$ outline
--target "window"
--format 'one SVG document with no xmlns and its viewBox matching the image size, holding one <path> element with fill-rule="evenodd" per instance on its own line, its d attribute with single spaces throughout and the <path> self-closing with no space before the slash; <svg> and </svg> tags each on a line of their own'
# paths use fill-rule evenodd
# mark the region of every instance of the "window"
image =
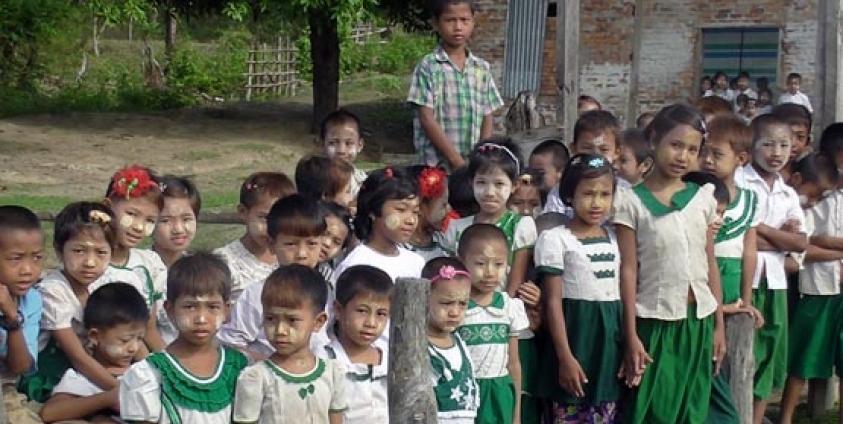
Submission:
<svg viewBox="0 0 843 424">
<path fill-rule="evenodd" d="M 703 29 L 703 50 L 702 69 L 703 75 L 712 76 L 719 71 L 725 72 L 730 79 L 736 77 L 742 70 L 748 72 L 753 80 L 762 77 L 767 77 L 774 85 L 777 80 L 779 65 L 779 56 L 780 37 L 778 28 L 754 28 L 721 28 Z"/>
</svg>

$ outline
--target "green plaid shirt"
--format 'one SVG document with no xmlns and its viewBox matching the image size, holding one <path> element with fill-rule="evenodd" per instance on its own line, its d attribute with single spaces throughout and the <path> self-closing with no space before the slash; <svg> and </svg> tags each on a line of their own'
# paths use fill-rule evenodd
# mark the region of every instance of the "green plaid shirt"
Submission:
<svg viewBox="0 0 843 424">
<path fill-rule="evenodd" d="M 415 68 L 407 101 L 412 104 L 433 109 L 435 117 L 445 134 L 462 156 L 466 157 L 480 138 L 483 118 L 502 106 L 503 102 L 495 85 L 488 62 L 475 56 L 469 51 L 463 71 L 457 68 L 440 44 L 434 52 L 425 56 Z M 445 160 L 435 148 L 421 126 L 417 107 L 414 117 L 414 144 L 419 162 L 433 166 L 440 164 Z"/>
</svg>

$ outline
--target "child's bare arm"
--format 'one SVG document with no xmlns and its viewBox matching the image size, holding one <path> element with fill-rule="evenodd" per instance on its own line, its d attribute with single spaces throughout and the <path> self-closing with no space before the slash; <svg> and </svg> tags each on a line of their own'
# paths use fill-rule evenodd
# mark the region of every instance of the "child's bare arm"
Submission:
<svg viewBox="0 0 843 424">
<path fill-rule="evenodd" d="M 755 228 L 750 228 L 744 236 L 744 246 L 742 258 L 741 291 L 741 298 L 744 305 L 752 305 L 752 291 L 755 273 L 757 265 L 757 234 Z"/>
<path fill-rule="evenodd" d="M 774 246 L 778 251 L 787 252 L 803 252 L 807 247 L 808 241 L 805 233 L 795 232 L 790 232 L 773 228 L 765 224 L 762 224 L 757 227 L 758 234 L 762 236 Z"/>
<path fill-rule="evenodd" d="M 620 276 L 621 298 L 623 306 L 623 322 L 625 345 L 626 349 L 624 363 L 619 374 L 630 387 L 638 385 L 646 367 L 653 360 L 646 351 L 637 333 L 636 322 L 636 297 L 638 265 L 636 237 L 635 230 L 623 225 L 616 225 L 616 236 L 621 257 Z"/>
<path fill-rule="evenodd" d="M 805 263 L 823 262 L 843 260 L 843 250 L 837 250 L 820 247 L 810 243 L 806 251 Z"/>
<path fill-rule="evenodd" d="M 526 279 L 527 269 L 533 255 L 533 248 L 525 248 L 516 251 L 513 257 L 512 265 L 507 280 L 507 292 L 511 297 L 515 297 L 521 285 Z"/>
<path fill-rule="evenodd" d="M 343 424 L 344 420 L 344 414 L 341 412 L 330 412 L 329 415 L 329 423 L 332 424 Z"/>
<path fill-rule="evenodd" d="M 58 421 L 82 419 L 107 409 L 113 409 L 119 405 L 118 397 L 116 388 L 99 394 L 86 397 L 81 397 L 63 393 L 56 394 L 51 397 L 40 411 L 40 415 L 43 421 L 47 423 Z"/>
<path fill-rule="evenodd" d="M 480 135 L 481 140 L 489 138 L 493 136 L 494 132 L 494 118 L 492 114 L 489 114 L 484 116 L 482 123 L 481 132 L 481 137 Z"/>
<path fill-rule="evenodd" d="M 719 374 L 721 363 L 726 354 L 725 328 L 722 305 L 722 289 L 720 275 L 714 252 L 714 236 L 709 232 L 707 233 L 706 250 L 708 265 L 708 285 L 718 304 L 715 314 L 715 325 L 713 339 L 713 359 L 715 362 L 715 375 Z"/>
<path fill-rule="evenodd" d="M 810 244 L 811 244 L 824 249 L 835 250 L 843 250 L 843 237 L 837 237 L 826 235 L 816 235 L 810 237 Z"/>
<path fill-rule="evenodd" d="M 166 345 L 160 335 L 157 328 L 157 306 L 153 305 L 150 309 L 150 316 L 146 326 L 146 331 L 144 339 L 149 351 L 154 352 L 159 352 L 163 350 Z"/>
<path fill-rule="evenodd" d="M 28 349 L 24 332 L 24 328 L 21 324 L 17 329 L 7 331 L 7 357 L 5 361 L 10 372 L 15 375 L 22 374 L 31 368 L 33 364 L 33 359 Z M 0 284 L 0 311 L 4 315 L 0 319 L 5 320 L 9 324 L 15 323 L 21 320 L 16 302 L 12 298 L 8 290 L 7 286 Z"/>
<path fill-rule="evenodd" d="M 571 351 L 567 335 L 567 324 L 565 320 L 562 300 L 564 296 L 564 282 L 561 276 L 555 275 L 546 277 L 547 301 L 548 327 L 553 345 L 555 349 L 559 371 L 556 378 L 560 386 L 570 393 L 578 397 L 584 396 L 583 386 L 587 381 L 587 377 Z"/>
<path fill-rule="evenodd" d="M 86 377 L 92 382 L 104 390 L 110 390 L 117 387 L 117 380 L 97 361 L 86 351 L 72 328 L 65 328 L 67 329 L 54 330 L 52 334 L 61 350 L 65 353 L 73 368 Z"/>
<path fill-rule="evenodd" d="M 420 124 L 426 135 L 433 145 L 454 169 L 464 165 L 464 159 L 454 147 L 452 141 L 448 139 L 435 117 L 433 109 L 425 106 L 417 106 L 419 115 Z"/>
<path fill-rule="evenodd" d="M 518 337 L 510 337 L 508 347 L 509 361 L 507 367 L 515 388 L 515 407 L 513 413 L 513 424 L 520 424 L 520 421 L 522 377 L 519 350 L 519 342 Z"/>
</svg>

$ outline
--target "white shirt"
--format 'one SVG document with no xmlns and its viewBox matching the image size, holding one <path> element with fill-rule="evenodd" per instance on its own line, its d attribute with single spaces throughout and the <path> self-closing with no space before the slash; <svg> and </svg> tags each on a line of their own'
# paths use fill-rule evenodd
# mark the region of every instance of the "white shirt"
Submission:
<svg viewBox="0 0 843 424">
<path fill-rule="evenodd" d="M 798 104 L 804 106 L 809 112 L 813 114 L 813 109 L 810 100 L 807 95 L 798 90 L 796 94 L 791 94 L 788 92 L 781 94 L 778 100 L 778 104 L 784 104 L 789 103 Z"/>
<path fill-rule="evenodd" d="M 229 320 L 222 326 L 217 334 L 217 339 L 223 344 L 243 351 L 247 351 L 265 357 L 271 355 L 275 350 L 266 338 L 263 328 L 263 313 L 261 296 L 265 280 L 248 286 L 242 293 L 231 309 Z"/>
<path fill-rule="evenodd" d="M 703 94 L 703 97 L 717 96 L 729 102 L 730 104 L 735 102 L 736 94 L 734 90 L 728 89 L 724 90 L 726 91 L 716 92 L 710 89 Z"/>
<path fill-rule="evenodd" d="M 83 318 L 84 309 L 65 276 L 60 270 L 53 270 L 46 275 L 36 287 L 42 296 L 42 307 L 41 330 L 38 340 L 39 351 L 44 350 L 52 336 L 51 331 L 72 328 L 79 338 L 82 345 L 86 345 L 87 335 Z"/>
<path fill-rule="evenodd" d="M 92 396 L 104 392 L 101 388 L 92 382 L 86 377 L 72 368 L 69 368 L 64 374 L 58 384 L 53 389 L 52 394 L 67 394 L 82 397 Z"/>
<path fill-rule="evenodd" d="M 723 225 L 715 240 L 714 249 L 715 257 L 720 258 L 732 258 L 739 259 L 743 258 L 744 242 L 745 236 L 749 229 L 757 227 L 759 223 L 757 208 L 757 197 L 753 191 L 745 188 L 737 188 L 736 197 L 727 208 L 723 217 Z"/>
<path fill-rule="evenodd" d="M 214 253 L 218 255 L 225 261 L 229 268 L 232 279 L 231 301 L 235 302 L 246 288 L 253 283 L 264 280 L 278 267 L 278 263 L 268 264 L 261 261 L 255 256 L 247 250 L 240 240 L 235 240 L 220 248 L 214 250 Z"/>
<path fill-rule="evenodd" d="M 472 301 L 466 311 L 463 323 L 457 330 L 468 348 L 474 367 L 474 375 L 476 379 L 501 377 L 508 375 L 509 347 L 509 340 L 528 328 L 529 324 L 523 302 L 519 299 L 510 298 L 506 293 L 495 292 L 492 302 L 489 306 L 479 306 Z"/>
<path fill-rule="evenodd" d="M 335 285 L 338 278 L 345 270 L 355 265 L 369 265 L 382 270 L 387 274 L 395 281 L 399 278 L 403 277 L 408 278 L 420 278 L 422 269 L 425 264 L 424 260 L 421 256 L 402 247 L 397 247 L 398 255 L 394 256 L 388 256 L 376 251 L 364 244 L 360 244 L 351 251 L 337 267 L 333 275 L 335 281 L 331 282 Z"/>
<path fill-rule="evenodd" d="M 340 342 L 335 338 L 315 353 L 324 359 L 333 359 L 336 365 L 341 369 L 345 376 L 346 392 L 351 395 L 348 398 L 348 408 L 344 413 L 345 424 L 362 424 L 389 423 L 388 398 L 387 386 L 388 380 L 388 344 L 379 339 L 374 342 L 373 346 L 381 352 L 381 362 L 376 365 L 358 364 L 352 363 Z"/>
<path fill-rule="evenodd" d="M 804 230 L 805 217 L 800 205 L 798 194 L 784 182 L 780 175 L 776 175 L 772 189 L 767 184 L 759 175 L 752 165 L 752 163 L 736 170 L 735 181 L 738 186 L 752 190 L 756 195 L 758 204 L 756 212 L 760 223 L 779 229 L 787 220 L 796 219 Z M 784 266 L 786 252 L 768 251 L 758 251 L 758 257 L 756 269 L 753 281 L 753 288 L 758 288 L 762 277 L 767 279 L 767 288 L 777 290 L 787 288 L 787 278 Z"/>
<path fill-rule="evenodd" d="M 837 295 L 841 293 L 841 260 L 837 261 L 813 262 L 806 264 L 799 274 L 799 291 L 804 294 L 813 295 Z M 808 211 L 807 217 L 807 226 L 812 235 L 823 235 L 835 237 L 843 237 L 843 189 L 839 189 L 821 201 Z"/>
</svg>

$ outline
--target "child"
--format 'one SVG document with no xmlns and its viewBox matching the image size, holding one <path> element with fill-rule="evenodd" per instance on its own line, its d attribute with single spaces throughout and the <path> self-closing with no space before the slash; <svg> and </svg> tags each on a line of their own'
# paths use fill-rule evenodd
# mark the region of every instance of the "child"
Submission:
<svg viewBox="0 0 843 424">
<path fill-rule="evenodd" d="M 480 209 L 479 205 L 474 195 L 472 179 L 469 175 L 468 166 L 464 166 L 455 170 L 448 178 L 448 202 L 453 211 L 456 213 L 457 217 L 463 217 L 477 214 Z"/>
<path fill-rule="evenodd" d="M 706 75 L 701 78 L 700 85 L 699 95 L 702 97 L 703 96 L 712 88 L 712 80 L 710 76 Z"/>
<path fill-rule="evenodd" d="M 323 145 L 323 152 L 327 157 L 332 159 L 336 158 L 344 160 L 353 166 L 357 157 L 362 151 L 364 145 L 359 118 L 354 114 L 346 109 L 341 108 L 326 116 L 320 127 L 320 135 Z M 351 182 L 351 193 L 355 197 L 367 175 L 364 171 L 355 167 L 353 171 Z"/>
<path fill-rule="evenodd" d="M 387 395 L 387 371 L 389 346 L 380 337 L 387 326 L 390 313 L 390 297 L 394 283 L 386 272 L 369 265 L 356 265 L 348 269 L 339 276 L 336 287 L 336 299 L 333 306 L 333 311 L 335 318 L 334 334 L 329 344 L 323 346 L 319 356 L 332 359 L 345 373 L 346 392 L 353 395 L 348 397 L 348 408 L 345 412 L 345 424 L 387 423 L 389 419 Z"/>
<path fill-rule="evenodd" d="M 44 403 L 50 396 L 54 387 L 68 368 L 73 368 L 90 381 L 106 390 L 116 387 L 117 381 L 110 372 L 87 351 L 88 341 L 88 329 L 84 326 L 83 312 L 89 296 L 91 286 L 101 277 L 108 267 L 115 238 L 112 212 L 102 204 L 87 202 L 70 203 L 56 216 L 53 245 L 57 257 L 62 263 L 61 269 L 52 271 L 45 276 L 37 287 L 43 300 L 43 313 L 41 319 L 41 332 L 39 336 L 39 355 L 37 372 L 23 378 L 18 388 L 31 399 Z"/>
<path fill-rule="evenodd" d="M 327 228 L 324 212 L 316 199 L 294 193 L 281 199 L 274 204 L 266 217 L 267 231 L 271 246 L 280 265 L 297 264 L 316 269 L 322 245 L 322 240 Z M 271 355 L 274 350 L 273 345 L 265 337 L 262 327 L 264 313 L 260 301 L 264 286 L 264 281 L 258 281 L 248 287 L 234 305 L 230 319 L 221 329 L 218 336 L 222 343 L 241 350 L 253 359 L 261 360 Z"/>
<path fill-rule="evenodd" d="M 807 95 L 806 95 L 800 91 L 802 78 L 799 73 L 790 73 L 787 77 L 786 82 L 787 88 L 787 92 L 781 94 L 777 103 L 778 105 L 792 103 L 800 105 L 806 108 L 809 113 L 813 114 L 813 109 L 810 100 Z"/>
<path fill-rule="evenodd" d="M 162 304 L 166 296 L 167 267 L 158 254 L 151 250 L 137 248 L 142 241 L 153 234 L 164 201 L 158 178 L 147 168 L 136 165 L 116 171 L 108 186 L 104 202 L 113 211 L 115 238 L 108 267 L 100 278 L 89 286 L 89 291 L 95 290 L 103 285 L 118 281 L 132 284 L 145 298 L 150 309 L 150 322 L 145 335 L 145 340 L 149 351 L 159 351 L 175 337 L 175 331 L 164 313 Z"/>
<path fill-rule="evenodd" d="M 274 203 L 279 199 L 295 193 L 295 188 L 292 182 L 285 174 L 276 172 L 259 172 L 251 175 L 241 185 L 237 212 L 240 219 L 246 226 L 246 233 L 238 240 L 233 241 L 213 252 L 224 259 L 232 273 L 232 300 L 236 302 L 242 292 L 253 283 L 263 281 L 278 265 L 277 260 L 267 233 L 267 214 Z"/>
<path fill-rule="evenodd" d="M 621 150 L 618 160 L 617 170 L 618 176 L 628 182 L 631 187 L 641 182 L 652 167 L 653 163 L 653 150 L 652 145 L 648 139 L 644 136 L 644 131 L 640 129 L 627 129 L 622 134 L 620 144 Z"/>
<path fill-rule="evenodd" d="M 454 254 L 459 251 L 458 243 L 464 230 L 474 223 L 485 223 L 492 224 L 503 230 L 505 234 L 509 253 L 508 258 L 511 265 L 505 280 L 501 280 L 501 288 L 514 296 L 521 284 L 525 281 L 534 243 L 536 239 L 535 223 L 532 217 L 519 215 L 507 209 L 507 202 L 521 170 L 520 152 L 515 144 L 509 139 L 502 139 L 483 142 L 477 146 L 471 155 L 469 163 L 469 174 L 472 179 L 475 198 L 480 205 L 480 210 L 476 215 L 464 217 L 451 223 L 445 233 L 445 249 Z"/>
<path fill-rule="evenodd" d="M 13 386 L 18 376 L 35 369 L 38 356 L 38 336 L 42 311 L 42 301 L 40 293 L 32 288 L 41 276 L 44 258 L 44 238 L 40 221 L 34 213 L 23 207 L 3 204 L 0 208 L 0 377 L 4 401 L 7 406 L 7 416 L 11 419 L 25 415 L 31 417 Z M 17 404 L 12 411 L 8 409 L 12 404 Z"/>
<path fill-rule="evenodd" d="M 444 170 L 440 168 L 418 165 L 408 168 L 408 173 L 417 181 L 420 195 L 418 223 L 412 237 L 406 245 L 409 250 L 418 254 L 426 261 L 438 257 L 447 255 L 442 246 L 443 228 L 451 212 L 448 202 L 449 195 L 448 188 L 448 177 Z"/>
<path fill-rule="evenodd" d="M 616 374 L 622 360 L 621 339 L 621 305 L 618 279 L 620 259 L 614 232 L 603 224 L 610 213 L 615 186 L 614 172 L 607 160 L 599 155 L 584 154 L 573 157 L 560 184 L 560 196 L 575 212 L 573 219 L 565 226 L 558 226 L 541 234 L 536 244 L 535 262 L 539 272 L 545 275 L 543 283 L 547 298 L 547 325 L 552 341 L 552 348 L 545 352 L 541 369 L 546 371 L 539 374 L 541 395 L 553 401 L 552 413 L 554 422 L 592 422 L 612 423 L 618 420 L 617 404 L 622 390 Z"/>
<path fill-rule="evenodd" d="M 835 123 L 828 126 L 823 132 L 820 141 L 820 145 L 819 147 L 820 153 L 827 157 L 836 165 L 839 174 L 843 174 L 843 123 Z M 843 181 L 838 180 L 838 188 L 843 187 Z"/>
<path fill-rule="evenodd" d="M 732 105 L 727 101 L 720 97 L 714 96 L 708 96 L 697 100 L 694 105 L 704 116 L 706 123 L 709 123 L 717 114 L 732 114 L 733 110 Z"/>
<path fill-rule="evenodd" d="M 541 180 L 539 186 L 542 193 L 542 197 L 546 197 L 548 192 L 558 185 L 570 156 L 568 148 L 561 140 L 551 139 L 542 142 L 533 149 L 528 160 L 528 168 L 537 170 L 541 172 Z"/>
<path fill-rule="evenodd" d="M 625 347 L 624 363 L 620 375 L 629 387 L 638 386 L 624 412 L 624 422 L 704 422 L 708 413 L 712 377 L 718 370 L 725 351 L 723 318 L 718 306 L 721 297 L 719 277 L 714 256 L 708 253 L 713 249 L 713 235 L 709 228 L 717 219 L 713 187 L 682 182 L 681 178 L 697 160 L 705 132 L 702 114 L 689 106 L 673 105 L 661 110 L 644 132 L 655 148 L 653 170 L 642 183 L 621 194 L 613 217 L 621 258 L 621 292 Z"/>
<path fill-rule="evenodd" d="M 147 322 L 149 318 L 149 311 L 143 298 L 130 284 L 116 282 L 97 289 L 91 294 L 84 308 L 84 326 L 92 358 L 115 379 L 121 377 L 128 369 L 136 355 L 145 350 L 143 339 Z M 40 415 L 45 422 L 84 419 L 94 416 L 101 419 L 111 415 L 111 410 L 119 411 L 118 389 L 116 384 L 107 391 L 72 367 L 64 373 L 59 383 L 52 389 L 52 395 L 41 410 Z"/>
<path fill-rule="evenodd" d="M 473 31 L 475 7 L 473 0 L 436 0 L 432 2 L 433 27 L 440 37 L 441 42 L 434 52 L 424 57 L 415 68 L 407 101 L 415 106 L 413 125 L 414 129 L 414 143 L 419 163 L 431 166 L 443 165 L 446 169 L 453 170 L 464 165 L 464 159 L 478 141 L 493 136 L 493 112 L 504 104 L 495 85 L 489 64 L 471 53 L 467 47 Z"/>
<path fill-rule="evenodd" d="M 338 203 L 322 201 L 320 205 L 324 211 L 326 226 L 326 231 L 322 238 L 322 245 L 319 256 L 319 260 L 320 266 L 324 265 L 330 267 L 330 274 L 333 274 L 333 270 L 343 256 L 346 248 L 351 244 L 352 239 L 351 218 L 348 209 L 341 206 Z"/>
<path fill-rule="evenodd" d="M 773 108 L 772 105 L 772 100 L 773 96 L 772 91 L 768 88 L 763 88 L 759 87 L 758 91 L 757 110 L 757 114 L 760 115 L 771 113 Z"/>
<path fill-rule="evenodd" d="M 530 217 L 534 219 L 542 213 L 542 198 L 539 186 L 539 178 L 538 173 L 534 170 L 526 169 L 519 177 L 507 202 L 507 206 L 509 210 L 519 215 L 526 217 Z"/>
<path fill-rule="evenodd" d="M 799 160 L 813 152 L 811 145 L 811 139 L 812 117 L 810 111 L 801 105 L 790 103 L 784 103 L 773 108 L 772 113 L 779 119 L 787 123 L 790 127 L 792 135 L 791 151 L 790 158 L 791 164 Z"/>
<path fill-rule="evenodd" d="M 584 114 L 588 112 L 594 111 L 598 111 L 602 110 L 602 106 L 600 102 L 595 98 L 591 96 L 587 95 L 581 95 L 578 97 L 577 106 L 578 116 L 582 116 Z"/>
<path fill-rule="evenodd" d="M 335 361 L 317 358 L 310 349 L 311 335 L 319 331 L 326 321 L 325 307 L 328 296 L 328 287 L 321 275 L 310 267 L 292 264 L 280 268 L 268 276 L 261 295 L 262 310 L 266 312 L 263 317 L 263 332 L 275 350 L 268 359 L 258 362 L 246 368 L 237 380 L 236 398 L 234 408 L 233 423 L 269 423 L 278 424 L 307 422 L 320 424 L 341 423 L 348 406 L 343 372 Z"/>
<path fill-rule="evenodd" d="M 215 255 L 207 253 L 197 253 L 180 259 L 170 268 L 167 283 L 168 298 L 165 304 L 166 312 L 179 329 L 178 337 L 162 352 L 152 354 L 144 360 L 133 365 L 120 381 L 119 392 L 121 419 L 128 421 L 184 423 L 227 423 L 231 421 L 237 377 L 247 364 L 247 358 L 236 350 L 217 345 L 215 336 L 228 314 L 231 289 L 231 277 L 225 262 Z"/>
<path fill-rule="evenodd" d="M 164 205 L 159 216 L 153 237 L 153 250 L 157 252 L 167 267 L 171 266 L 175 261 L 186 254 L 196 234 L 197 226 L 197 219 L 201 206 L 201 198 L 195 186 L 188 178 L 170 175 L 165 175 L 161 180 L 162 192 L 164 200 Z"/>
<path fill-rule="evenodd" d="M 470 302 L 471 278 L 464 265 L 457 258 L 439 257 L 428 262 L 422 272 L 422 278 L 428 279 L 431 285 L 428 303 L 427 333 L 433 391 L 437 402 L 437 423 L 454 423 L 469 424 L 474 422 L 479 404 L 479 396 L 477 384 L 474 375 L 474 366 L 465 344 L 456 330 L 463 321 L 467 306 Z"/>
<path fill-rule="evenodd" d="M 704 93 L 703 97 L 715 96 L 721 98 L 726 101 L 731 105 L 734 101 L 736 96 L 733 90 L 729 88 L 729 82 L 728 77 L 723 71 L 718 71 L 714 77 L 714 86 L 708 92 Z"/>
<path fill-rule="evenodd" d="M 354 168 L 350 163 L 338 158 L 330 158 L 315 156 L 302 158 L 297 164 L 295 174 L 295 182 L 299 193 L 320 200 L 332 201 L 344 207 L 349 208 L 353 206 L 355 196 L 352 190 Z"/>
<path fill-rule="evenodd" d="M 762 312 L 765 324 L 756 334 L 754 342 L 755 362 L 756 367 L 753 392 L 755 400 L 753 415 L 756 424 L 760 423 L 763 418 L 768 398 L 773 390 L 783 387 L 785 382 L 787 358 L 787 279 L 784 268 L 785 252 L 800 252 L 805 250 L 807 239 L 804 233 L 804 216 L 796 192 L 786 184 L 779 173 L 786 165 L 790 154 L 792 135 L 788 124 L 772 115 L 763 115 L 752 121 L 753 147 L 752 163 L 742 167 L 736 174 L 735 179 L 737 186 L 752 190 L 758 200 L 757 212 L 759 224 L 756 229 L 758 250 L 756 270 L 753 280 L 753 294 L 752 305 Z"/>
<path fill-rule="evenodd" d="M 799 201 L 802 209 L 806 211 L 812 208 L 826 196 L 831 191 L 836 188 L 838 172 L 834 163 L 826 156 L 815 153 L 811 153 L 791 165 L 791 173 L 788 183 L 799 195 Z"/>
<path fill-rule="evenodd" d="M 358 195 L 358 209 L 354 221 L 355 234 L 362 243 L 353 249 L 336 269 L 335 275 L 339 275 L 352 266 L 360 264 L 372 265 L 384 271 L 394 280 L 400 277 L 418 278 L 425 261 L 421 256 L 406 249 L 402 246 L 409 242 L 415 231 L 418 224 L 419 207 L 418 186 L 416 181 L 399 168 L 388 167 L 371 173 L 363 184 Z"/>
<path fill-rule="evenodd" d="M 757 99 L 757 93 L 751 88 L 750 83 L 750 76 L 748 72 L 742 71 L 739 75 L 737 81 L 737 91 L 734 93 L 736 98 L 741 95 L 746 95 L 748 99 Z"/>
<path fill-rule="evenodd" d="M 512 298 L 504 292 L 499 291 L 501 280 L 505 277 L 509 252 L 506 236 L 502 230 L 491 224 L 480 223 L 471 225 L 461 234 L 458 254 L 461 261 L 468 267 L 472 282 L 469 303 L 463 323 L 458 329 L 461 338 L 466 344 L 473 363 L 478 386 L 480 403 L 475 422 L 480 424 L 507 423 L 520 422 L 521 384 L 521 367 L 519 356 L 518 335 L 530 326 L 521 300 Z"/>
</svg>

